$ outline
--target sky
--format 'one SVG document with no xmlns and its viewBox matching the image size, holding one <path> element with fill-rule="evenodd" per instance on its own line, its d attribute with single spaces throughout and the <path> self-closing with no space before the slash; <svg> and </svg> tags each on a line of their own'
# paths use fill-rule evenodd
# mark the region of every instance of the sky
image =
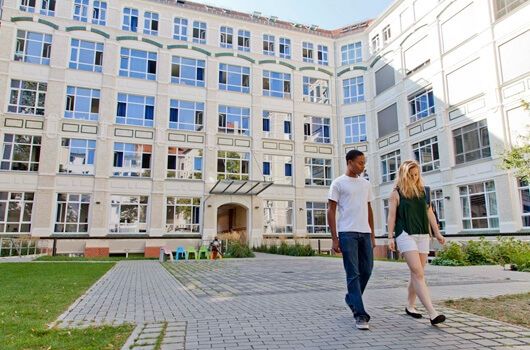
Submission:
<svg viewBox="0 0 530 350">
<path fill-rule="evenodd" d="M 280 0 L 190 0 L 192 1 L 243 12 L 251 13 L 258 10 L 264 17 L 276 16 L 281 20 L 291 21 L 307 25 L 315 24 L 324 29 L 336 29 L 342 27 L 368 19 L 372 19 L 383 13 L 386 8 L 391 4 L 393 0 Z"/>
</svg>

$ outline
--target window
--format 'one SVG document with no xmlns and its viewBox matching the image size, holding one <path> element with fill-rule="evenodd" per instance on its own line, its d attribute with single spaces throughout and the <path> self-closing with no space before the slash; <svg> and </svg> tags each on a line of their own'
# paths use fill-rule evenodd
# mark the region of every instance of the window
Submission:
<svg viewBox="0 0 530 350">
<path fill-rule="evenodd" d="M 343 84 L 344 104 L 349 104 L 364 101 L 364 80 L 363 76 L 361 76 L 343 80 Z"/>
<path fill-rule="evenodd" d="M 503 82 L 508 82 L 528 73 L 530 70 L 530 50 L 526 50 L 530 45 L 530 30 L 527 30 L 519 35 L 518 35 L 499 45 L 499 59 Z"/>
<path fill-rule="evenodd" d="M 401 165 L 401 161 L 400 150 L 395 151 L 381 156 L 382 178 L 383 183 L 392 181 L 396 178 L 399 167 Z"/>
<path fill-rule="evenodd" d="M 304 116 L 304 140 L 307 142 L 321 143 L 330 144 L 330 118 L 309 116 Z"/>
<path fill-rule="evenodd" d="M 188 21 L 187 19 L 175 17 L 174 20 L 174 27 L 173 38 L 177 40 L 187 41 L 188 39 Z"/>
<path fill-rule="evenodd" d="M 202 179 L 202 174 L 203 152 L 201 149 L 194 149 L 168 146 L 167 171 L 167 178 L 186 179 Z"/>
<path fill-rule="evenodd" d="M 484 182 L 466 185 L 459 187 L 463 227 L 464 230 L 484 229 L 495 229 L 499 228 L 499 223 L 497 203 L 494 180 Z"/>
<path fill-rule="evenodd" d="M 172 83 L 203 87 L 205 86 L 205 60 L 200 60 L 174 56 L 172 58 L 171 81 Z"/>
<path fill-rule="evenodd" d="M 490 145 L 486 118 L 484 120 L 453 130 L 453 135 L 455 151 L 456 163 L 457 164 L 473 161 L 491 156 Z"/>
<path fill-rule="evenodd" d="M 103 43 L 93 42 L 75 39 L 71 39 L 71 51 L 69 68 L 95 72 L 102 72 L 103 56 L 103 51 L 104 47 Z"/>
<path fill-rule="evenodd" d="M 151 177 L 151 165 L 152 145 L 142 144 L 121 143 L 117 142 L 114 143 L 113 176 L 136 177 Z"/>
<path fill-rule="evenodd" d="M 76 20 L 84 22 L 88 22 L 88 16 L 89 0 L 74 0 L 74 10 L 73 19 Z"/>
<path fill-rule="evenodd" d="M 447 82 L 447 101 L 450 106 L 455 106 L 463 102 L 466 102 L 484 93 L 485 86 L 483 69 L 481 64 L 482 60 L 478 58 L 473 61 L 468 63 L 461 67 L 447 74 L 446 78 Z"/>
<path fill-rule="evenodd" d="M 420 164 L 422 173 L 425 173 L 431 171 L 440 169 L 439 152 L 438 147 L 437 136 L 429 139 L 416 143 L 412 145 L 414 156 L 416 160 Z"/>
<path fill-rule="evenodd" d="M 166 233 L 200 233 L 200 215 L 201 199 L 193 197 L 167 197 L 166 206 Z"/>
<path fill-rule="evenodd" d="M 395 85 L 395 75 L 394 68 L 389 64 L 387 64 L 375 72 L 376 95 L 378 95 L 382 92 L 390 88 Z"/>
<path fill-rule="evenodd" d="M 65 113 L 64 117 L 67 118 L 87 120 L 97 121 L 99 117 L 100 95 L 100 90 L 69 86 L 67 88 L 67 95 Z"/>
<path fill-rule="evenodd" d="M 223 64 L 219 64 L 219 89 L 222 90 L 239 92 L 248 93 L 250 92 L 250 68 L 232 65 Z"/>
<path fill-rule="evenodd" d="M 398 131 L 398 122 L 397 107 L 396 103 L 394 103 L 387 107 L 382 110 L 377 112 L 378 134 L 379 138 L 381 138 L 394 133 Z"/>
<path fill-rule="evenodd" d="M 269 55 L 274 56 L 275 54 L 275 50 L 274 46 L 275 38 L 273 35 L 269 35 L 265 34 L 263 36 L 263 54 L 265 55 Z"/>
<path fill-rule="evenodd" d="M 292 140 L 292 130 L 291 126 L 292 120 L 292 115 L 289 113 L 276 112 L 268 111 L 263 111 L 263 120 L 262 125 L 263 133 L 263 137 L 284 140 Z"/>
<path fill-rule="evenodd" d="M 302 45 L 302 54 L 303 62 L 313 63 L 313 53 L 314 47 L 313 49 L 313 44 L 308 42 L 303 42 Z"/>
<path fill-rule="evenodd" d="M 328 64 L 328 47 L 323 45 L 318 45 L 317 48 L 317 63 L 321 65 L 327 66 Z"/>
<path fill-rule="evenodd" d="M 120 76 L 150 80 L 156 80 L 157 65 L 157 53 L 125 48 L 121 48 L 121 57 L 119 74 Z"/>
<path fill-rule="evenodd" d="M 29 63 L 48 65 L 50 64 L 50 59 L 52 40 L 52 35 L 39 33 L 20 30 L 17 30 L 17 37 L 16 50 L 14 58 L 15 61 L 21 61 Z"/>
<path fill-rule="evenodd" d="M 93 6 L 93 10 L 92 23 L 97 25 L 101 25 L 105 26 L 106 25 L 106 21 L 107 3 L 103 1 L 94 1 Z"/>
<path fill-rule="evenodd" d="M 41 7 L 40 14 L 43 15 L 50 16 L 54 16 L 55 14 L 56 0 L 42 0 L 41 4 L 42 6 Z"/>
<path fill-rule="evenodd" d="M 495 0 L 495 19 L 499 19 L 513 11 L 523 4 L 527 2 L 529 0 Z"/>
<path fill-rule="evenodd" d="M 264 70 L 262 82 L 263 82 L 263 95 L 268 96 L 284 98 L 291 98 L 291 75 L 287 73 L 283 73 L 275 72 Z"/>
<path fill-rule="evenodd" d="M 291 40 L 287 38 L 280 37 L 279 40 L 279 57 L 281 58 L 290 59 L 291 57 Z"/>
<path fill-rule="evenodd" d="M 21 0 L 20 10 L 26 12 L 34 13 L 36 8 L 36 1 L 38 0 Z"/>
<path fill-rule="evenodd" d="M 440 230 L 445 233 L 445 208 L 443 192 L 440 188 L 435 190 L 431 190 L 431 206 L 433 207 L 436 212 L 438 219 L 440 223 Z"/>
<path fill-rule="evenodd" d="M 303 76 L 303 100 L 306 102 L 320 103 L 325 104 L 329 104 L 329 81 L 324 79 L 315 78 Z"/>
<path fill-rule="evenodd" d="M 233 28 L 224 26 L 220 26 L 220 47 L 225 48 L 232 48 L 233 46 Z"/>
<path fill-rule="evenodd" d="M 57 208 L 54 232 L 59 233 L 88 233 L 88 225 L 90 201 L 91 194 L 57 193 Z"/>
<path fill-rule="evenodd" d="M 345 65 L 363 62 L 362 61 L 362 43 L 360 42 L 357 42 L 341 46 L 341 65 Z"/>
<path fill-rule="evenodd" d="M 246 30 L 239 30 L 238 33 L 238 50 L 248 52 L 250 51 L 250 31 Z"/>
<path fill-rule="evenodd" d="M 518 180 L 519 187 L 521 204 L 522 216 L 522 225 L 526 228 L 530 227 L 530 184 L 528 181 L 521 179 Z"/>
<path fill-rule="evenodd" d="M 8 112 L 22 114 L 31 115 L 44 116 L 45 112 L 45 103 L 47 88 L 47 83 L 39 82 L 16 80 L 11 80 L 10 97 L 8 107 Z"/>
<path fill-rule="evenodd" d="M 109 226 L 109 231 L 112 233 L 143 233 L 147 232 L 147 216 L 149 196 L 129 196 L 111 195 L 111 210 Z"/>
<path fill-rule="evenodd" d="M 269 155 L 265 154 L 263 160 L 263 175 L 264 181 L 270 181 L 275 183 L 273 184 L 292 185 L 292 156 L 273 155 Z"/>
<path fill-rule="evenodd" d="M 206 44 L 206 33 L 207 25 L 205 22 L 195 21 L 193 23 L 193 30 L 192 34 L 194 43 L 205 44 Z"/>
<path fill-rule="evenodd" d="M 171 99 L 170 103 L 169 124 L 169 128 L 181 130 L 202 131 L 203 127 L 204 103 Z"/>
<path fill-rule="evenodd" d="M 138 21 L 139 11 L 136 9 L 128 8 L 124 8 L 123 13 L 123 21 L 122 30 L 134 32 L 138 32 Z"/>
<path fill-rule="evenodd" d="M 118 93 L 118 99 L 116 121 L 117 124 L 123 124 L 140 126 L 151 127 L 153 126 L 154 114 L 154 97 L 128 94 L 122 93 Z"/>
<path fill-rule="evenodd" d="M 85 175 L 94 175 L 94 165 L 96 146 L 96 140 L 75 139 L 63 138 L 61 144 L 61 148 L 59 151 L 59 173 Z"/>
<path fill-rule="evenodd" d="M 218 124 L 218 132 L 222 133 L 233 134 L 245 135 L 249 136 L 250 132 L 249 125 L 250 109 L 248 108 L 233 107 L 220 105 L 219 107 Z"/>
<path fill-rule="evenodd" d="M 306 224 L 307 234 L 323 234 L 330 235 L 329 227 L 327 219 L 327 202 L 306 202 L 307 220 Z"/>
<path fill-rule="evenodd" d="M 41 143 L 41 137 L 39 136 L 11 134 L 5 134 L 4 139 L 3 154 L 0 169 L 2 170 L 19 171 L 39 171 L 39 166 Z"/>
<path fill-rule="evenodd" d="M 380 41 L 379 36 L 377 33 L 371 40 L 371 45 L 372 53 L 374 53 L 378 51 L 380 47 Z"/>
<path fill-rule="evenodd" d="M 248 180 L 250 171 L 250 152 L 218 151 L 217 154 L 217 179 L 219 180 L 223 179 L 236 180 Z"/>
<path fill-rule="evenodd" d="M 144 15 L 144 24 L 143 33 L 149 35 L 157 36 L 158 34 L 159 20 L 159 14 L 157 13 L 149 12 L 145 12 Z"/>
<path fill-rule="evenodd" d="M 16 233 L 20 232 L 29 233 L 31 232 L 31 220 L 34 196 L 34 192 L 0 192 L 0 233 Z"/>
<path fill-rule="evenodd" d="M 305 157 L 305 185 L 320 186 L 330 186 L 333 179 L 332 176 L 331 159 L 315 158 L 311 158 Z"/>
<path fill-rule="evenodd" d="M 434 98 L 432 89 L 429 89 L 408 97 L 408 100 L 410 108 L 410 122 L 412 123 L 423 118 L 433 115 L 435 112 L 434 102 Z"/>
<path fill-rule="evenodd" d="M 366 129 L 366 116 L 364 115 L 354 116 L 344 118 L 345 132 L 345 143 L 347 144 L 363 142 L 367 142 Z"/>
<path fill-rule="evenodd" d="M 384 27 L 382 31 L 383 39 L 383 43 L 386 44 L 390 41 L 391 37 L 391 30 L 390 25 L 388 25 Z"/>
<path fill-rule="evenodd" d="M 286 201 L 264 200 L 264 234 L 293 234 L 293 201 Z"/>
</svg>

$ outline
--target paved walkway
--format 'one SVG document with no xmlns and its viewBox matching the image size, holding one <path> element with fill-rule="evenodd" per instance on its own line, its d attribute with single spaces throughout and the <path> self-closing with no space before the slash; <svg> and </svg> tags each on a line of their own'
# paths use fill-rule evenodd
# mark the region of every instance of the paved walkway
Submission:
<svg viewBox="0 0 530 350">
<path fill-rule="evenodd" d="M 123 349 L 154 349 L 158 338 L 161 342 L 161 349 L 412 349 L 434 348 L 439 349 L 530 349 L 530 330 L 456 311 L 443 309 L 449 320 L 438 328 L 430 326 L 427 319 L 415 320 L 403 314 L 408 273 L 404 263 L 377 262 L 365 295 L 365 302 L 372 317 L 371 330 L 367 332 L 356 330 L 351 313 L 344 303 L 345 279 L 341 260 L 334 258 L 294 258 L 258 254 L 256 259 L 229 259 L 214 261 L 196 261 L 161 264 L 151 261 L 120 262 L 56 320 L 59 327 L 85 327 L 91 325 L 133 323 L 138 325 Z M 434 299 L 489 296 L 530 291 L 530 274 L 504 271 L 499 267 L 476 267 L 469 268 L 429 266 L 426 274 Z"/>
</svg>

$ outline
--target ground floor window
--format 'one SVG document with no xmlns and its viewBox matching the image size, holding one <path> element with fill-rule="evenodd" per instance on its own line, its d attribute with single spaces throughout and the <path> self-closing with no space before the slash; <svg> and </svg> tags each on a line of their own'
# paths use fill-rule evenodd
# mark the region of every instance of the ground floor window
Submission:
<svg viewBox="0 0 530 350">
<path fill-rule="evenodd" d="M 200 233 L 200 211 L 201 199 L 199 198 L 185 197 L 167 197 L 166 206 L 166 233 Z"/>
<path fill-rule="evenodd" d="M 329 227 L 327 221 L 327 202 L 306 202 L 307 220 L 307 226 L 306 224 L 308 234 L 330 234 Z"/>
<path fill-rule="evenodd" d="M 90 205 L 90 194 L 57 193 L 57 209 L 55 226 L 54 231 L 57 232 L 71 232 L 75 233 L 80 232 L 88 232 L 89 207 Z"/>
<path fill-rule="evenodd" d="M 444 198 L 442 189 L 437 189 L 435 190 L 431 190 L 431 204 L 433 208 L 436 212 L 440 225 L 440 231 L 445 232 L 445 211 Z"/>
<path fill-rule="evenodd" d="M 0 192 L 0 233 L 9 233 L 22 232 L 27 233 L 31 232 L 31 218 L 33 205 L 34 193 L 32 192 Z"/>
<path fill-rule="evenodd" d="M 498 212 L 494 180 L 461 186 L 459 187 L 463 225 L 464 230 L 491 229 L 497 229 L 499 226 Z"/>
<path fill-rule="evenodd" d="M 530 227 L 530 182 L 526 180 L 520 179 L 519 182 L 519 188 L 521 200 L 522 217 L 522 221 L 523 227 L 528 228 Z"/>
<path fill-rule="evenodd" d="M 109 231 L 113 233 L 143 233 L 147 232 L 147 220 L 148 196 L 131 196 L 111 195 L 111 213 L 110 218 Z"/>
<path fill-rule="evenodd" d="M 264 234 L 289 234 L 293 233 L 293 201 L 282 201 L 264 200 Z"/>
</svg>

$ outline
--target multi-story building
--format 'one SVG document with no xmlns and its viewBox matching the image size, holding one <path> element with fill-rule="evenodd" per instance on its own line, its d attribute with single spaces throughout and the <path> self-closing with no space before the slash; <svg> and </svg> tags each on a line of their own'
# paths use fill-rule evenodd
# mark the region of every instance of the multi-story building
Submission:
<svg viewBox="0 0 530 350">
<path fill-rule="evenodd" d="M 414 157 L 419 161 L 446 234 L 513 234 L 530 230 L 530 187 L 499 167 L 502 152 L 529 131 L 529 113 L 520 100 L 530 100 L 530 10 L 526 0 L 415 0 L 397 0 L 377 19 L 330 31 L 257 14 L 247 14 L 186 1 L 5 0 L 1 10 L 0 53 L 0 132 L 2 155 L 0 167 L 0 235 L 25 234 L 59 239 L 58 252 L 80 252 L 103 248 L 102 252 L 143 251 L 153 255 L 161 245 L 195 244 L 227 230 L 245 231 L 252 246 L 268 236 L 305 236 L 313 240 L 330 238 L 326 219 L 327 191 L 332 180 L 344 171 L 344 152 L 354 148 L 365 152 L 368 159 L 367 174 L 373 185 L 377 236 L 385 236 L 387 201 L 400 161 Z"/>
</svg>

